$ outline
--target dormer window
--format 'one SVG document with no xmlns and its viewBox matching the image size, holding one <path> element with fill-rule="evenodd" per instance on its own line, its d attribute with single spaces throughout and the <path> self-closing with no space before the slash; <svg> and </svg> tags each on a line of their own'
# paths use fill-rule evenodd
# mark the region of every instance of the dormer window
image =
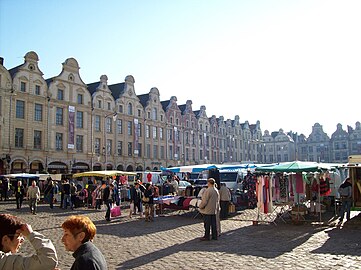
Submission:
<svg viewBox="0 0 361 270">
<path fill-rule="evenodd" d="M 58 89 L 57 94 L 57 99 L 60 100 L 64 100 L 64 90 L 60 89 Z"/>
<path fill-rule="evenodd" d="M 35 85 L 35 95 L 40 95 L 40 86 L 39 85 Z"/>
<path fill-rule="evenodd" d="M 26 92 L 26 82 L 21 82 L 20 85 L 20 91 L 22 92 Z"/>
</svg>

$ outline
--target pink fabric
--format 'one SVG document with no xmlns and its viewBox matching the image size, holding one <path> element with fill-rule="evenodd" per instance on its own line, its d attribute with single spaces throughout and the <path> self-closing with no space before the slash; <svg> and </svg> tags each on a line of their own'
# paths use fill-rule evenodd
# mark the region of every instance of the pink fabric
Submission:
<svg viewBox="0 0 361 270">
<path fill-rule="evenodd" d="M 302 174 L 298 173 L 297 173 L 295 177 L 296 185 L 296 193 L 301 194 L 299 193 L 304 193 L 304 185 L 302 177 Z"/>
</svg>

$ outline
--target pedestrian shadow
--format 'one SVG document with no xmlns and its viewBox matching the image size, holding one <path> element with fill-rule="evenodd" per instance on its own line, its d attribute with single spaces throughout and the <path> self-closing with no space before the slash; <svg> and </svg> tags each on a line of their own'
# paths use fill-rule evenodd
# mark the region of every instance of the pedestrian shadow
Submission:
<svg viewBox="0 0 361 270">
<path fill-rule="evenodd" d="M 131 269 L 142 266 L 181 252 L 216 252 L 220 254 L 234 254 L 240 256 L 255 256 L 269 259 L 278 257 L 293 250 L 304 243 L 314 234 L 324 229 L 320 227 L 285 225 L 278 226 L 268 225 L 261 225 L 257 226 L 248 226 L 226 232 L 216 241 L 200 241 L 197 239 L 178 244 L 146 254 L 140 258 L 138 257 L 124 262 L 118 265 L 117 269 Z"/>
</svg>

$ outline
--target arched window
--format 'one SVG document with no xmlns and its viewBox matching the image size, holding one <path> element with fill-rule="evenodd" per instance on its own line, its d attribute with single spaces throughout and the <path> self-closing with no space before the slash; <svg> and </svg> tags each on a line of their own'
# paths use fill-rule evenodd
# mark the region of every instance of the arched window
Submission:
<svg viewBox="0 0 361 270">
<path fill-rule="evenodd" d="M 132 103 L 129 103 L 128 106 L 128 115 L 133 115 L 133 108 Z"/>
</svg>

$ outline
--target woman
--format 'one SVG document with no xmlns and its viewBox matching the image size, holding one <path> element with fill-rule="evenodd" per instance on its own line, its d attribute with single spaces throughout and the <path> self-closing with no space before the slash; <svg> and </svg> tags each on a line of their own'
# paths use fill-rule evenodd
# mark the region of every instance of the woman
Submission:
<svg viewBox="0 0 361 270">
<path fill-rule="evenodd" d="M 154 195 L 153 188 L 150 182 L 146 184 L 146 189 L 144 193 L 143 202 L 145 206 L 145 220 L 146 222 L 153 221 L 154 215 L 154 201 L 153 199 Z"/>
<path fill-rule="evenodd" d="M 24 224 L 18 217 L 8 214 L 0 214 L 0 269 L 5 269 L 9 270 L 14 269 L 41 270 L 54 269 L 58 262 L 57 254 L 54 246 L 50 240 L 45 238 L 42 234 L 35 232 L 29 224 Z M 25 238 L 28 239 L 31 244 L 34 248 L 36 252 L 35 254 L 29 256 L 25 256 L 22 254 L 17 254 L 22 244 L 25 240 Z"/>
<path fill-rule="evenodd" d="M 22 205 L 24 196 L 25 194 L 25 190 L 22 184 L 22 181 L 18 181 L 17 184 L 17 186 L 15 190 L 15 195 L 16 199 L 17 209 L 20 209 Z"/>
</svg>

